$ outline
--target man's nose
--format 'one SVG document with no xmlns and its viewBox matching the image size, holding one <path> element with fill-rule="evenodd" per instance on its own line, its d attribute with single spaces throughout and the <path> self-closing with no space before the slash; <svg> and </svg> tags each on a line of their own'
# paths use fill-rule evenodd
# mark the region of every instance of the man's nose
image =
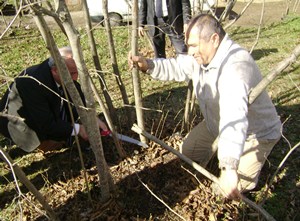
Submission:
<svg viewBox="0 0 300 221">
<path fill-rule="evenodd" d="M 188 47 L 188 55 L 193 56 L 194 54 L 194 50 L 192 48 Z"/>
</svg>

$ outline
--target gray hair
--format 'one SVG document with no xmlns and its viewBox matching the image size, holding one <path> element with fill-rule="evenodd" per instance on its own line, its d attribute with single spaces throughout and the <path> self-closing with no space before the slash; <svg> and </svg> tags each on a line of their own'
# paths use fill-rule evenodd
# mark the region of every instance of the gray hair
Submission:
<svg viewBox="0 0 300 221">
<path fill-rule="evenodd" d="M 186 42 L 189 38 L 189 36 L 192 28 L 195 27 L 198 29 L 199 34 L 199 38 L 202 38 L 208 41 L 212 34 L 217 33 L 222 41 L 222 39 L 223 39 L 226 34 L 225 30 L 223 28 L 218 20 L 211 15 L 209 14 L 198 14 L 200 15 L 194 17 L 189 21 L 188 28 L 186 32 Z"/>
<path fill-rule="evenodd" d="M 62 47 L 58 49 L 60 54 L 63 58 L 71 58 L 73 57 L 73 53 L 71 47 L 69 46 L 66 46 Z M 54 57 L 49 57 L 49 59 L 48 64 L 50 68 L 51 68 L 55 66 L 55 62 L 53 58 Z"/>
</svg>

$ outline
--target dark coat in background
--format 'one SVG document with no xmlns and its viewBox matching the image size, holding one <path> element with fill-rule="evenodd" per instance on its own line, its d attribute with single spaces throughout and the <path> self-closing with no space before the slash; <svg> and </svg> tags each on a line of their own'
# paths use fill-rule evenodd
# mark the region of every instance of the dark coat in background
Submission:
<svg viewBox="0 0 300 221">
<path fill-rule="evenodd" d="M 185 44 L 184 37 L 184 24 L 187 24 L 190 19 L 191 13 L 191 8 L 189 0 L 162 0 L 167 2 L 166 4 L 168 15 L 161 18 L 160 19 L 156 17 L 155 8 L 155 0 L 141 0 L 139 8 L 139 26 L 143 27 L 147 25 L 148 32 L 154 47 L 154 51 L 155 57 L 160 58 L 166 58 L 166 41 L 165 36 L 167 35 L 169 38 L 176 51 L 176 54 L 183 54 L 187 53 L 187 48 Z"/>
<path fill-rule="evenodd" d="M 188 23 L 191 17 L 191 9 L 190 0 L 166 0 L 167 9 L 168 13 L 168 17 L 166 21 L 166 23 L 172 26 L 173 32 L 179 34 L 183 33 L 183 25 Z M 140 26 L 150 25 L 149 26 L 149 32 L 150 36 L 154 36 L 155 34 L 155 28 L 158 24 L 157 19 L 155 15 L 155 0 L 141 0 L 140 2 L 139 13 L 139 22 Z"/>
</svg>

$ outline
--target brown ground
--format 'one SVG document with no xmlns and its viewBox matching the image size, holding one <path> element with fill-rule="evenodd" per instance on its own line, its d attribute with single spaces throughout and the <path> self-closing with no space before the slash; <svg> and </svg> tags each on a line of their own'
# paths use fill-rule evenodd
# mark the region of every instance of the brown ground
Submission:
<svg viewBox="0 0 300 221">
<path fill-rule="evenodd" d="M 263 24 L 270 24 L 282 20 L 286 14 L 287 8 L 288 10 L 287 1 L 278 1 L 278 0 L 273 2 L 266 0 L 266 2 L 264 8 Z M 258 3 L 252 3 L 249 7 L 241 17 L 235 24 L 235 25 L 246 26 L 257 26 L 259 23 L 261 16 L 263 5 L 264 4 Z M 248 3 L 241 2 L 237 2 L 233 9 L 235 12 L 239 14 L 247 4 Z M 291 12 L 293 8 L 294 4 L 294 0 L 290 3 L 289 10 Z M 300 15 L 300 8 L 299 6 L 296 12 Z"/>
</svg>

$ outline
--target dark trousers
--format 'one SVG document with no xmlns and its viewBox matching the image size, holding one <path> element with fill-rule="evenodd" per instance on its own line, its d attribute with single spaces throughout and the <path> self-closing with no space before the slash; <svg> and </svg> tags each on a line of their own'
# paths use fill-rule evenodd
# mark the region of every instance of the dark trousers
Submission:
<svg viewBox="0 0 300 221">
<path fill-rule="evenodd" d="M 177 55 L 180 54 L 186 54 L 187 52 L 187 48 L 184 41 L 184 34 L 182 33 L 176 33 L 175 29 L 164 21 L 162 20 L 155 29 L 155 33 L 152 39 L 153 39 L 155 57 L 158 58 L 166 58 L 166 53 L 165 49 L 166 43 L 166 35 L 168 36 L 171 42 L 171 43 L 175 49 Z"/>
</svg>

